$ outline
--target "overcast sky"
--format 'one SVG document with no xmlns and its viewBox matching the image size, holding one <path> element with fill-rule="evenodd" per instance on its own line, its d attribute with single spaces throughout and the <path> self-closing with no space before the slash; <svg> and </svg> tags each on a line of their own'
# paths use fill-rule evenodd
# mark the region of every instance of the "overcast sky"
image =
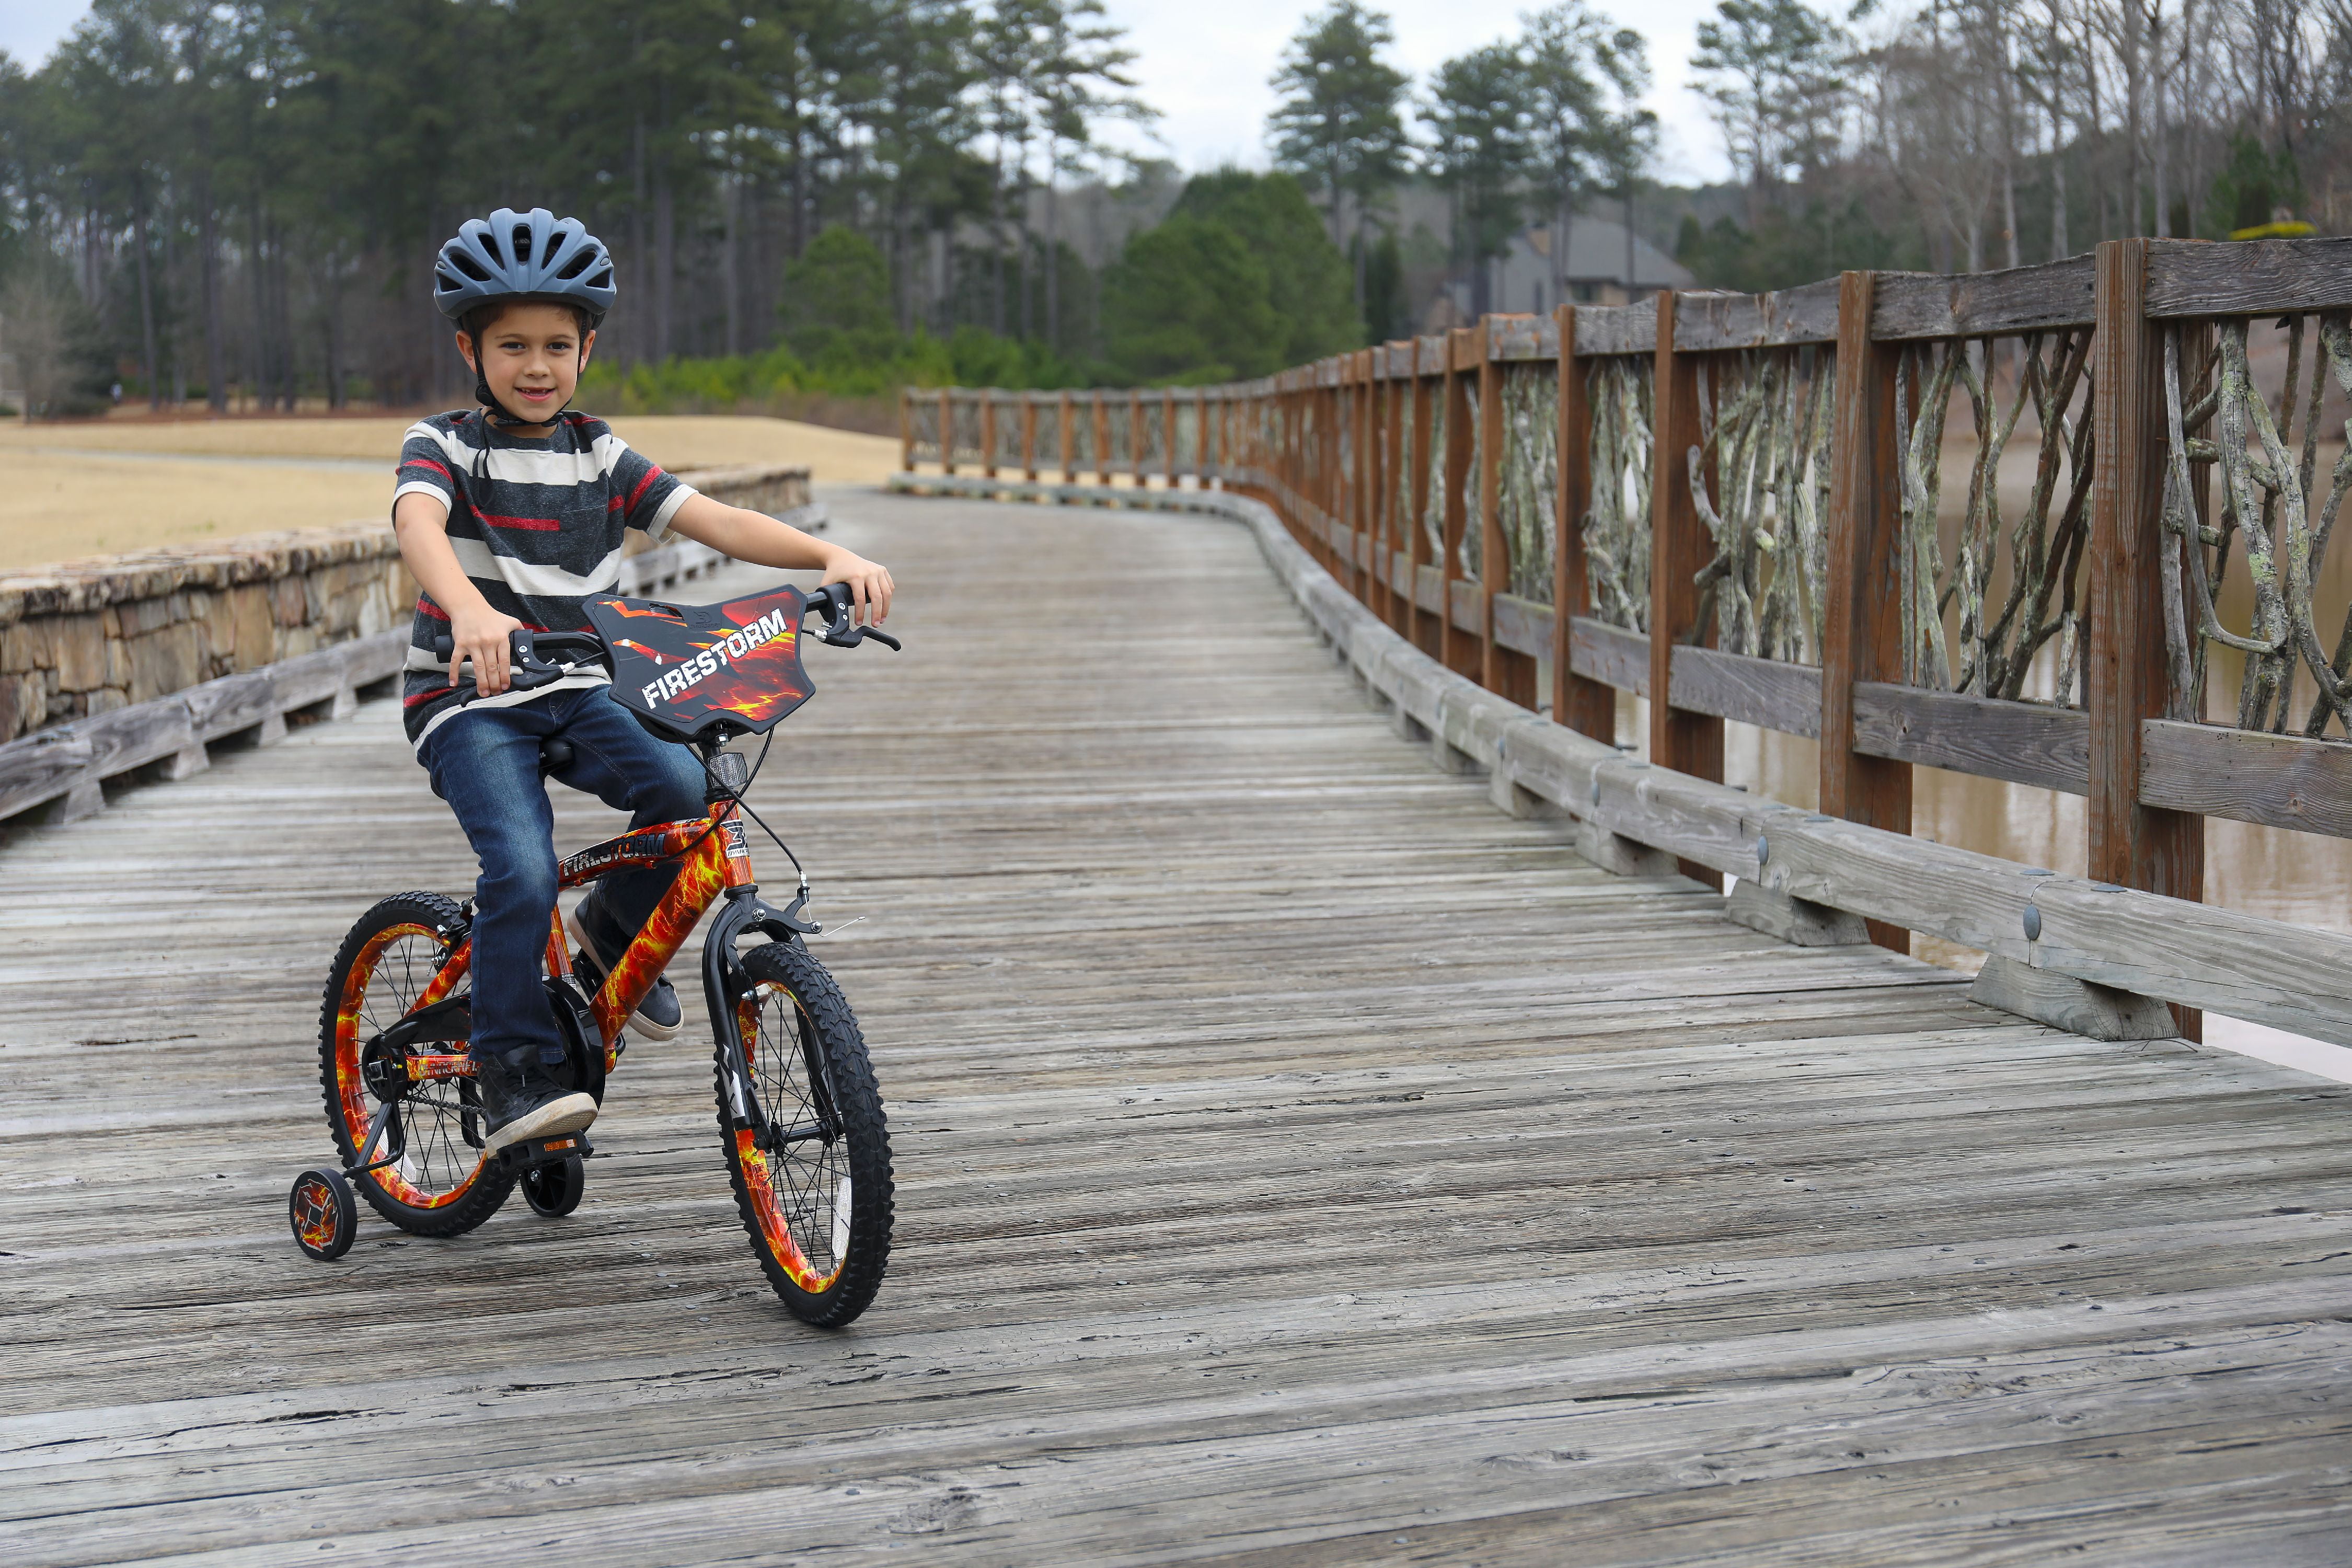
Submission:
<svg viewBox="0 0 2352 1568">
<path fill-rule="evenodd" d="M 1274 98 L 1267 85 L 1284 45 L 1316 5 L 1301 0 L 1106 0 L 1112 17 L 1126 28 L 1140 57 L 1135 68 L 1141 97 L 1162 113 L 1156 130 L 1161 144 L 1144 143 L 1122 130 L 1119 140 L 1171 156 L 1188 171 L 1233 163 L 1262 167 L 1266 160 L 1263 126 Z M 1728 177 L 1719 139 L 1685 82 L 1696 21 L 1715 8 L 1707 0 L 1616 0 L 1618 18 L 1649 37 L 1655 84 L 1649 100 L 1664 125 L 1657 174 L 1672 184 L 1713 181 Z M 1513 34 L 1529 0 L 1374 0 L 1393 17 L 1398 40 L 1392 59 L 1418 81 L 1443 58 Z M 86 0 L 0 0 L 0 47 L 29 68 L 37 65 L 88 9 Z"/>
</svg>

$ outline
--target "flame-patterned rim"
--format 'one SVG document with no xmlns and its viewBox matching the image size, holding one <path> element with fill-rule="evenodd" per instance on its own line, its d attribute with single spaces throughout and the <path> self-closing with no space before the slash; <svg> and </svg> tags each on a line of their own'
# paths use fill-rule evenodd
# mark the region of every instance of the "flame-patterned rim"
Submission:
<svg viewBox="0 0 2352 1568">
<path fill-rule="evenodd" d="M 828 1143 L 814 1139 L 793 1146 L 817 1151 L 810 1159 L 790 1154 L 779 1159 L 759 1147 L 751 1129 L 738 1129 L 734 1134 L 734 1152 L 759 1222 L 761 1237 L 774 1260 L 798 1289 L 820 1295 L 836 1283 L 845 1265 L 854 1206 L 845 1131 Z M 771 1125 L 788 1128 L 813 1125 L 818 1111 L 806 1079 L 808 1059 L 797 1033 L 809 1027 L 804 1008 L 788 986 L 765 981 L 738 1003 L 738 1023 L 754 1088 Z M 763 1064 L 759 1043 L 773 1038 L 772 1060 Z M 778 1020 L 773 1032 L 762 1027 L 772 1016 Z"/>
<path fill-rule="evenodd" d="M 335 1077 L 345 1131 L 354 1150 L 363 1142 L 376 1107 L 363 1081 L 361 1058 L 362 1042 L 416 1007 L 447 995 L 457 982 L 447 972 L 457 966 L 456 956 L 445 961 L 442 936 L 428 926 L 412 921 L 392 924 L 369 937 L 345 974 L 336 1023 Z M 419 1118 L 409 1112 L 410 1158 L 364 1176 L 392 1200 L 420 1210 L 444 1207 L 464 1196 L 480 1175 L 485 1162 L 477 1149 L 450 1140 L 446 1123 L 453 1113 L 462 1116 L 461 1090 L 454 1080 L 429 1087 L 421 1085 L 415 1104 L 431 1107 L 436 1124 L 428 1134 L 415 1124 Z M 388 949 L 407 938 L 420 938 L 433 946 L 433 967 L 423 972 L 404 954 L 401 979 L 392 982 L 392 995 L 369 1007 L 369 990 Z M 428 1159 L 436 1152 L 446 1155 L 452 1169 L 466 1164 L 464 1176 L 444 1191 L 416 1184 L 410 1173 L 423 1173 L 425 1166 L 411 1163 L 422 1143 Z M 471 1163 L 456 1152 L 462 1146 Z"/>
<path fill-rule="evenodd" d="M 323 1252 L 331 1248 L 335 1241 L 341 1214 L 334 1192 L 325 1177 L 311 1173 L 298 1182 L 289 1208 L 299 1242 L 309 1250 Z"/>
</svg>

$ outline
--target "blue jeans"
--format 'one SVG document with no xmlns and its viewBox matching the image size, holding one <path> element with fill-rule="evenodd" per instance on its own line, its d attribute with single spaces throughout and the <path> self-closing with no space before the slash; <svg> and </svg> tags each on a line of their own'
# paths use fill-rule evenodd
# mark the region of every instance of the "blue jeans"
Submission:
<svg viewBox="0 0 2352 1568">
<path fill-rule="evenodd" d="M 472 1052 L 506 1058 L 526 1045 L 560 1048 L 562 1038 L 541 984 L 544 953 L 558 891 L 551 807 L 538 771 L 540 742 L 558 735 L 572 746 L 575 760 L 553 777 L 631 814 L 632 829 L 705 815 L 704 773 L 688 748 L 656 739 L 600 688 L 558 691 L 513 707 L 468 709 L 447 719 L 426 738 L 417 753 L 436 792 L 451 806 L 480 862 L 472 932 Z M 625 931 L 638 929 L 676 879 L 676 866 L 611 871 L 598 882 L 597 903 Z"/>
</svg>

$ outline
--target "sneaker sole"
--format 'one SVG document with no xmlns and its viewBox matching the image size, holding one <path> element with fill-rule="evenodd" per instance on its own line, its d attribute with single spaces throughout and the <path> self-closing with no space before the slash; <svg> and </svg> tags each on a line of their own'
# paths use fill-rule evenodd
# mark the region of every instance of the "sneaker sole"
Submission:
<svg viewBox="0 0 2352 1568">
<path fill-rule="evenodd" d="M 558 1098 L 489 1133 L 485 1141 L 484 1156 L 492 1156 L 513 1143 L 584 1131 L 597 1119 L 598 1108 L 593 1098 L 584 1093 L 572 1093 Z"/>
<path fill-rule="evenodd" d="M 609 977 L 609 967 L 603 963 L 593 944 L 589 941 L 583 927 L 573 913 L 567 911 L 563 917 L 563 928 L 578 952 L 583 954 L 601 979 Z M 641 1011 L 633 1013 L 627 1020 L 628 1026 L 649 1042 L 664 1042 L 674 1038 L 682 1032 L 684 1025 L 683 1016 L 677 1025 L 663 1026 L 651 1022 Z"/>
</svg>

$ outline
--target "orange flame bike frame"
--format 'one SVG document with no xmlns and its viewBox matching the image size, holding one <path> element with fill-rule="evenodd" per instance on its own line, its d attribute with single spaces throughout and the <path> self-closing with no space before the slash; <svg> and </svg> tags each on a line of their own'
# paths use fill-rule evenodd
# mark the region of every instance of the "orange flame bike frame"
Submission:
<svg viewBox="0 0 2352 1568">
<path fill-rule="evenodd" d="M 818 931 L 816 923 L 801 919 L 806 889 L 786 909 L 779 911 L 758 898 L 740 810 L 735 799 L 720 798 L 706 817 L 655 825 L 606 840 L 559 861 L 559 888 L 580 888 L 615 869 L 677 864 L 677 878 L 589 1001 L 608 1074 L 618 1062 L 623 1026 L 715 901 L 726 905 L 705 942 L 703 978 L 708 1011 L 735 1068 L 730 1100 L 740 1128 L 766 1134 L 757 1097 L 751 1090 L 738 1004 L 749 986 L 736 956 L 735 942 L 747 931 L 761 931 L 781 941 Z M 454 995 L 470 974 L 471 940 L 468 936 L 453 952 L 408 1011 L 410 1017 Z M 406 1065 L 411 1082 L 471 1078 L 475 1069 L 468 1055 L 413 1055 Z M 552 914 L 545 958 L 549 976 L 568 982 L 572 977 L 560 912 Z M 715 749 L 704 758 L 715 779 L 740 791 L 741 758 Z"/>
</svg>

